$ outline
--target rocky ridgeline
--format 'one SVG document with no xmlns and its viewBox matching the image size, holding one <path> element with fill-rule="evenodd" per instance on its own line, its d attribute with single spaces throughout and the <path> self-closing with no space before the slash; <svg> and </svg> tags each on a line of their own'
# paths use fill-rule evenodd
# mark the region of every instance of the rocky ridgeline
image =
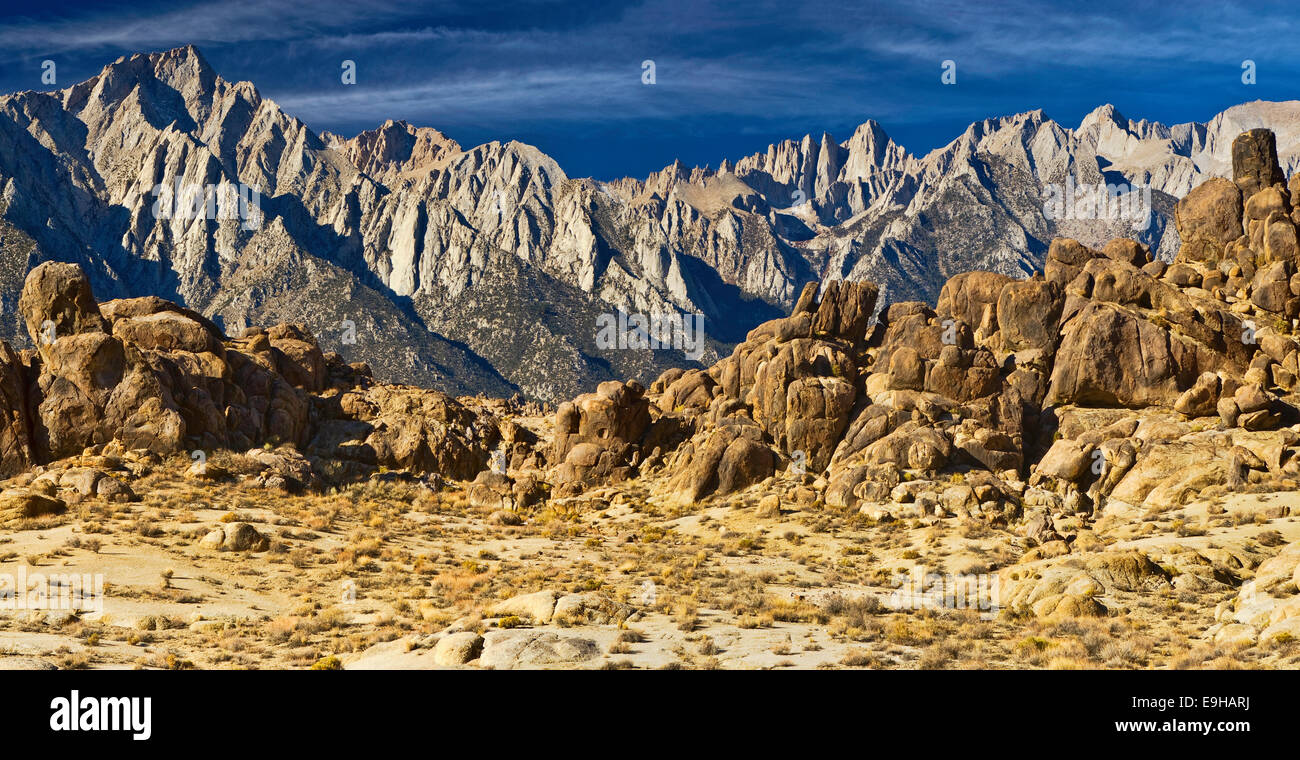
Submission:
<svg viewBox="0 0 1300 760">
<path fill-rule="evenodd" d="M 558 496 L 574 495 L 593 484 L 661 474 L 665 496 L 683 504 L 756 486 L 755 498 L 768 509 L 814 505 L 858 509 L 877 518 L 971 516 L 1020 530 L 1043 554 L 1068 552 L 1074 536 L 1053 529 L 1060 517 L 1173 507 L 1230 489 L 1292 489 L 1300 472 L 1297 397 L 1300 354 L 1295 329 L 1300 312 L 1300 256 L 1292 198 L 1299 186 L 1285 187 L 1271 131 L 1242 133 L 1233 146 L 1234 180 L 1208 179 L 1178 203 L 1175 214 L 1182 247 L 1171 265 L 1157 260 L 1137 241 L 1117 238 L 1098 251 L 1068 238 L 1052 242 L 1044 270 L 1023 281 L 992 272 L 968 272 L 948 279 L 935 308 L 920 302 L 894 303 L 875 321 L 878 288 L 870 282 L 831 282 L 818 299 L 816 284 L 807 285 L 789 317 L 762 323 L 725 359 L 706 370 L 670 370 L 647 388 L 613 381 L 558 408 L 548 476 Z"/>
<path fill-rule="evenodd" d="M 208 472 L 200 463 L 218 450 L 248 451 L 263 470 L 263 482 L 290 490 L 320 486 L 327 476 L 336 480 L 365 476 L 380 466 L 467 480 L 483 469 L 502 436 L 494 416 L 486 410 L 475 411 L 437 391 L 374 383 L 365 364 L 347 364 L 336 353 L 323 353 L 310 333 L 297 324 L 248 329 L 231 339 L 204 317 L 156 297 L 126 299 L 97 304 L 85 274 L 75 265 L 45 262 L 28 273 L 19 306 L 35 348 L 18 353 L 0 342 L 0 474 L 18 477 L 24 485 L 0 495 L 0 519 L 31 517 L 63 509 L 65 497 L 131 498 L 129 486 L 110 474 L 126 458 L 187 452 L 197 459 L 195 473 Z"/>
<path fill-rule="evenodd" d="M 230 330 L 282 321 L 305 323 L 323 345 L 370 365 L 378 378 L 463 394 L 510 395 L 556 403 L 609 379 L 650 378 L 694 358 L 675 351 L 608 349 L 593 339 L 592 322 L 614 311 L 704 316 L 707 362 L 729 349 L 749 326 L 790 310 L 807 280 L 873 280 L 884 298 L 935 301 L 948 273 L 987 269 L 1018 277 L 1043 266 L 1047 240 L 1063 236 L 1093 244 L 1133 233 L 1167 261 L 1178 247 L 1170 213 L 1175 200 L 1208 177 L 1228 174 L 1231 141 L 1244 125 L 1275 124 L 1285 168 L 1300 163 L 1300 101 L 1242 103 L 1203 123 L 1168 125 L 1126 118 L 1110 106 L 1099 107 L 1072 128 L 1035 111 L 974 122 L 945 147 L 914 156 L 871 121 L 838 140 L 824 133 L 784 141 L 713 169 L 673 164 L 649 176 L 604 182 L 569 176 L 559 163 L 534 147 L 511 141 L 464 147 L 435 129 L 391 121 L 350 138 L 316 132 L 245 82 L 226 81 L 193 47 L 122 57 L 86 80 L 57 91 L 0 94 L 0 338 L 28 345 L 13 309 L 31 263 L 54 259 L 82 264 L 101 298 L 155 295 L 175 301 Z M 1150 189 L 1149 222 L 1138 232 L 1128 214 L 1048 212 L 1042 194 L 1068 182 L 1091 187 L 1117 181 Z M 220 187 L 259 192 L 254 219 L 200 212 L 178 199 Z"/>
</svg>

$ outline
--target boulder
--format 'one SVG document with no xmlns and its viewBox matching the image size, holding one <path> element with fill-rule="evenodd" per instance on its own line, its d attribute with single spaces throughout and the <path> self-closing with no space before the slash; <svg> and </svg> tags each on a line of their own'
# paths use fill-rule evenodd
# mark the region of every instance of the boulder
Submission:
<svg viewBox="0 0 1300 760">
<path fill-rule="evenodd" d="M 1237 388 L 1233 395 L 1233 399 L 1240 414 L 1247 414 L 1265 409 L 1271 404 L 1270 394 L 1259 384 L 1244 384 Z"/>
<path fill-rule="evenodd" d="M 89 332 L 104 332 L 107 326 L 93 295 L 88 278 L 78 265 L 55 262 L 44 262 L 28 272 L 19 300 L 18 308 L 24 319 L 29 335 L 43 357 L 48 358 L 48 348 L 57 338 Z"/>
<path fill-rule="evenodd" d="M 1285 184 L 1286 179 L 1279 163 L 1275 136 L 1271 129 L 1257 128 L 1239 134 L 1232 142 L 1232 160 L 1233 178 L 1243 197 L 1250 198 L 1258 192 L 1275 184 Z"/>
<path fill-rule="evenodd" d="M 1199 377 L 1194 385 L 1178 397 L 1173 407 L 1176 411 L 1188 417 L 1197 417 L 1212 416 L 1217 413 L 1217 401 L 1219 396 L 1220 382 L 1216 373 L 1206 372 Z"/>
<path fill-rule="evenodd" d="M 208 352 L 220 355 L 224 353 L 223 336 L 213 327 L 178 310 L 161 309 L 153 313 L 127 317 L 116 314 L 112 324 L 112 334 L 125 343 L 145 349 L 170 352 L 179 351 L 194 353 Z"/>
<path fill-rule="evenodd" d="M 1244 234 L 1242 226 L 1242 190 L 1230 180 L 1212 177 L 1191 190 L 1175 207 L 1175 225 L 1182 243 L 1178 256 L 1179 260 L 1216 263 L 1224 258 L 1227 246 Z"/>
<path fill-rule="evenodd" d="M 924 388 L 927 367 L 915 349 L 903 346 L 893 352 L 890 359 L 888 387 L 892 390 L 920 390 Z"/>
<path fill-rule="evenodd" d="M 984 323 L 986 310 L 993 312 L 990 334 L 998 329 L 996 312 L 1001 292 L 1014 279 L 1004 274 L 984 271 L 974 271 L 958 274 L 948 279 L 941 290 L 935 311 L 938 315 L 956 318 L 968 325 L 979 326 Z"/>
<path fill-rule="evenodd" d="M 1176 263 L 1168 267 L 1163 276 L 1165 280 L 1179 287 L 1199 287 L 1202 283 L 1202 275 L 1197 269 L 1184 263 Z"/>
<path fill-rule="evenodd" d="M 708 408 L 713 398 L 720 392 L 719 385 L 713 377 L 703 370 L 688 370 L 679 373 L 678 377 L 662 388 L 659 400 L 660 408 L 666 411 L 694 410 L 701 411 Z"/>
<path fill-rule="evenodd" d="M 1092 455 L 1095 446 L 1068 439 L 1056 440 L 1037 465 L 1036 473 L 1040 476 L 1048 476 L 1070 482 L 1080 482 L 1089 471 L 1094 461 Z"/>
<path fill-rule="evenodd" d="M 1044 266 L 1044 275 L 1046 280 L 1063 287 L 1075 279 L 1089 261 L 1095 258 L 1103 257 L 1102 253 L 1086 246 L 1074 239 L 1056 238 L 1050 243 Z"/>
<path fill-rule="evenodd" d="M 637 611 L 631 606 L 614 600 L 605 595 L 593 592 L 564 595 L 557 599 L 552 619 L 558 625 L 620 625 Z"/>
<path fill-rule="evenodd" d="M 1289 218 L 1276 212 L 1262 223 L 1252 223 L 1259 225 L 1261 231 L 1263 256 L 1259 263 L 1285 263 L 1292 266 L 1300 261 L 1300 240 L 1295 223 Z"/>
<path fill-rule="evenodd" d="M 813 313 L 812 324 L 812 334 L 816 336 L 827 336 L 843 340 L 850 345 L 855 345 L 863 340 L 874 313 L 879 290 L 875 284 L 868 281 L 854 281 L 832 280 L 824 284 L 821 299 Z"/>
<path fill-rule="evenodd" d="M 1103 247 L 1102 253 L 1110 259 L 1126 263 L 1136 267 L 1142 267 L 1148 263 L 1150 256 L 1148 248 L 1140 242 L 1127 238 L 1117 238 L 1112 240 Z"/>
<path fill-rule="evenodd" d="M 983 348 L 972 351 L 963 351 L 956 346 L 946 346 L 938 361 L 929 364 L 925 377 L 924 390 L 957 401 L 972 401 L 998 393 L 1001 389 L 1001 374 L 992 353 Z"/>
<path fill-rule="evenodd" d="M 265 551 L 269 548 L 270 540 L 249 523 L 237 522 L 223 525 L 212 530 L 201 540 L 200 545 L 206 548 L 222 551 L 253 552 L 260 552 Z"/>
<path fill-rule="evenodd" d="M 0 524 L 26 519 L 62 514 L 67 508 L 66 501 L 25 488 L 13 488 L 0 493 Z"/>
<path fill-rule="evenodd" d="M 1228 428 L 1236 427 L 1240 414 L 1240 410 L 1235 402 L 1232 398 L 1225 397 L 1220 398 L 1216 406 L 1216 410 L 1224 426 Z"/>
<path fill-rule="evenodd" d="M 488 614 L 494 617 L 515 616 L 526 618 L 535 623 L 542 624 L 549 623 L 553 615 L 558 594 L 550 589 L 531 593 L 519 595 L 500 602 L 489 608 Z"/>
<path fill-rule="evenodd" d="M 1275 261 L 1258 269 L 1251 285 L 1251 299 L 1255 305 L 1266 311 L 1281 314 L 1287 310 L 1287 304 L 1293 297 L 1290 291 L 1291 264 L 1292 258 Z"/>
<path fill-rule="evenodd" d="M 273 350 L 276 370 L 290 385 L 311 392 L 318 392 L 326 388 L 328 376 L 324 357 L 314 336 L 302 324 L 279 324 L 268 329 L 265 334 Z"/>
<path fill-rule="evenodd" d="M 530 668 L 579 664 L 595 659 L 600 655 L 599 647 L 590 639 L 534 630 L 516 629 L 514 630 L 490 631 L 484 635 L 484 644 L 479 660 L 480 667 L 502 670 L 518 668 Z"/>
<path fill-rule="evenodd" d="M 1004 349 L 1012 352 L 1030 349 L 1041 350 L 1046 358 L 1050 358 L 1055 352 L 1060 336 L 1059 329 L 1064 299 L 1061 286 L 1051 281 L 1032 279 L 1007 283 L 1000 292 L 997 302 L 997 319 Z"/>
<path fill-rule="evenodd" d="M 1170 574 L 1156 564 L 1144 553 L 1137 551 L 1125 551 L 1123 552 L 1103 552 L 1092 557 L 1086 564 L 1089 574 L 1100 582 L 1109 590 L 1132 592 L 1147 592 L 1170 586 Z"/>
<path fill-rule="evenodd" d="M 1180 395 L 1178 380 L 1181 367 L 1171 350 L 1169 335 L 1164 329 L 1128 311 L 1106 303 L 1088 302 L 1066 323 L 1050 381 L 1046 403 L 1140 407 L 1154 405 L 1171 406 Z M 1211 357 L 1207 356 L 1205 365 L 1211 364 Z"/>
<path fill-rule="evenodd" d="M 1213 639 L 1215 644 L 1221 647 L 1232 649 L 1250 646 L 1256 642 L 1257 633 L 1254 627 L 1245 624 L 1233 623 L 1224 626 L 1215 632 Z"/>
<path fill-rule="evenodd" d="M 484 638 L 476 632 L 470 631 L 461 631 L 444 635 L 438 641 L 434 648 L 434 662 L 438 665 L 447 667 L 463 665 L 479 657 L 484 645 Z"/>
<path fill-rule="evenodd" d="M 1257 190 L 1252 193 L 1248 193 L 1243 189 L 1245 219 L 1249 221 L 1261 221 L 1269 219 L 1275 212 L 1289 217 L 1292 210 L 1286 191 L 1279 187 L 1268 186 Z"/>
<path fill-rule="evenodd" d="M 711 494 L 725 495 L 762 481 L 775 473 L 776 456 L 763 441 L 763 431 L 755 424 L 741 418 L 720 426 L 700 436 L 696 440 L 686 444 L 677 452 L 677 460 L 673 467 L 676 474 L 669 480 L 668 489 L 678 503 L 693 503 Z"/>
</svg>

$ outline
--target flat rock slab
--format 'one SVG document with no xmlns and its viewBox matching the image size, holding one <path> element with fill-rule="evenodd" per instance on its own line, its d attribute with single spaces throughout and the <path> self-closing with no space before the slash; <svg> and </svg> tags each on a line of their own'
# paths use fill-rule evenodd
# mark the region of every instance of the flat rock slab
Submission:
<svg viewBox="0 0 1300 760">
<path fill-rule="evenodd" d="M 600 654 L 600 648 L 592 639 L 576 637 L 565 637 L 550 632 L 531 630 L 489 631 L 484 637 L 483 651 L 479 659 L 479 666 L 497 669 L 507 669 L 537 667 L 585 662 L 597 658 Z"/>
<path fill-rule="evenodd" d="M 19 656 L 0 656 L 0 671 L 9 670 L 58 670 L 55 665 L 39 658 Z"/>
</svg>

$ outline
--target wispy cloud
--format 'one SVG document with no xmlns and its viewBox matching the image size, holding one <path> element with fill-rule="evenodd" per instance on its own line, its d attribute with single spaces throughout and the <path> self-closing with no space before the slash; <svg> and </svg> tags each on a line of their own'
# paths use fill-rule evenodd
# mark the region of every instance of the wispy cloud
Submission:
<svg viewBox="0 0 1300 760">
<path fill-rule="evenodd" d="M 464 142 L 527 135 L 544 143 L 573 173 L 638 173 L 677 157 L 704 156 L 709 151 L 763 149 L 759 141 L 824 129 L 842 134 L 872 117 L 920 153 L 957 135 L 970 120 L 1039 108 L 1067 122 L 1110 100 L 1131 116 L 1174 121 L 1208 117 L 1235 101 L 1295 96 L 1290 87 L 1300 69 L 1291 49 L 1300 24 L 1289 8 L 1237 1 L 1172 3 L 1143 0 L 1095 0 L 1085 3 L 1020 0 L 843 0 L 726 2 L 722 0 L 557 0 L 416 2 L 333 0 L 311 5 L 289 0 L 196 0 L 182 5 L 153 0 L 121 10 L 79 1 L 0 20 L 0 89 L 38 87 L 39 59 L 48 55 L 60 63 L 60 76 L 87 76 L 118 55 L 195 43 L 225 77 L 254 80 L 261 91 L 316 128 L 348 133 L 397 117 L 437 127 Z M 1240 61 L 1258 61 L 1260 87 L 1245 89 L 1238 80 Z M 354 59 L 360 69 L 355 87 L 339 82 L 339 64 Z M 939 83 L 941 61 L 957 62 L 958 86 Z M 657 84 L 642 86 L 640 61 L 655 60 Z"/>
</svg>

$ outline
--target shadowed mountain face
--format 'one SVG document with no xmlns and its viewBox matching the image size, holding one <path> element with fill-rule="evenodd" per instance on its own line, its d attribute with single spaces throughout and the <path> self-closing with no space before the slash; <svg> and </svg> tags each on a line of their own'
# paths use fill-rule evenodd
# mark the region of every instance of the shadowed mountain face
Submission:
<svg viewBox="0 0 1300 760">
<path fill-rule="evenodd" d="M 1283 170 L 1290 174 L 1300 154 L 1300 103 L 1251 103 L 1230 109 L 1204 124 L 1166 125 L 1131 121 L 1103 106 L 1071 130 L 1036 112 L 976 123 L 950 145 L 922 157 L 912 155 L 869 121 L 844 142 L 809 136 L 710 170 L 673 165 L 647 178 L 604 183 L 570 178 L 556 162 L 533 147 L 514 142 L 464 148 L 436 130 L 392 122 L 350 139 L 314 132 L 245 83 L 226 82 L 191 47 L 116 61 L 90 80 L 53 93 L 26 92 L 0 97 L 0 336 L 26 346 L 16 302 L 26 272 L 39 261 L 79 263 L 102 299 L 153 294 L 184 304 L 234 334 L 251 323 L 302 322 L 325 348 L 371 364 L 379 378 L 464 392 L 566 399 L 604 379 L 637 377 L 647 382 L 667 367 L 693 365 L 681 350 L 608 349 L 597 343 L 599 319 L 607 313 L 702 314 L 709 341 L 696 366 L 710 364 L 759 323 L 790 311 L 804 282 L 869 279 L 881 285 L 882 301 L 935 300 L 948 276 L 977 268 L 1022 277 L 1042 266 L 1050 239 L 1060 236 L 1098 245 L 1115 236 L 1135 237 L 1168 261 L 1179 245 L 1171 220 L 1173 202 L 1206 177 L 1230 174 L 1232 137 L 1263 124 L 1275 130 Z M 1068 178 L 1079 185 L 1150 184 L 1150 224 L 1137 230 L 1133 218 L 1045 213 L 1044 197 Z M 224 187 L 232 203 L 190 209 L 185 191 Z"/>
</svg>

